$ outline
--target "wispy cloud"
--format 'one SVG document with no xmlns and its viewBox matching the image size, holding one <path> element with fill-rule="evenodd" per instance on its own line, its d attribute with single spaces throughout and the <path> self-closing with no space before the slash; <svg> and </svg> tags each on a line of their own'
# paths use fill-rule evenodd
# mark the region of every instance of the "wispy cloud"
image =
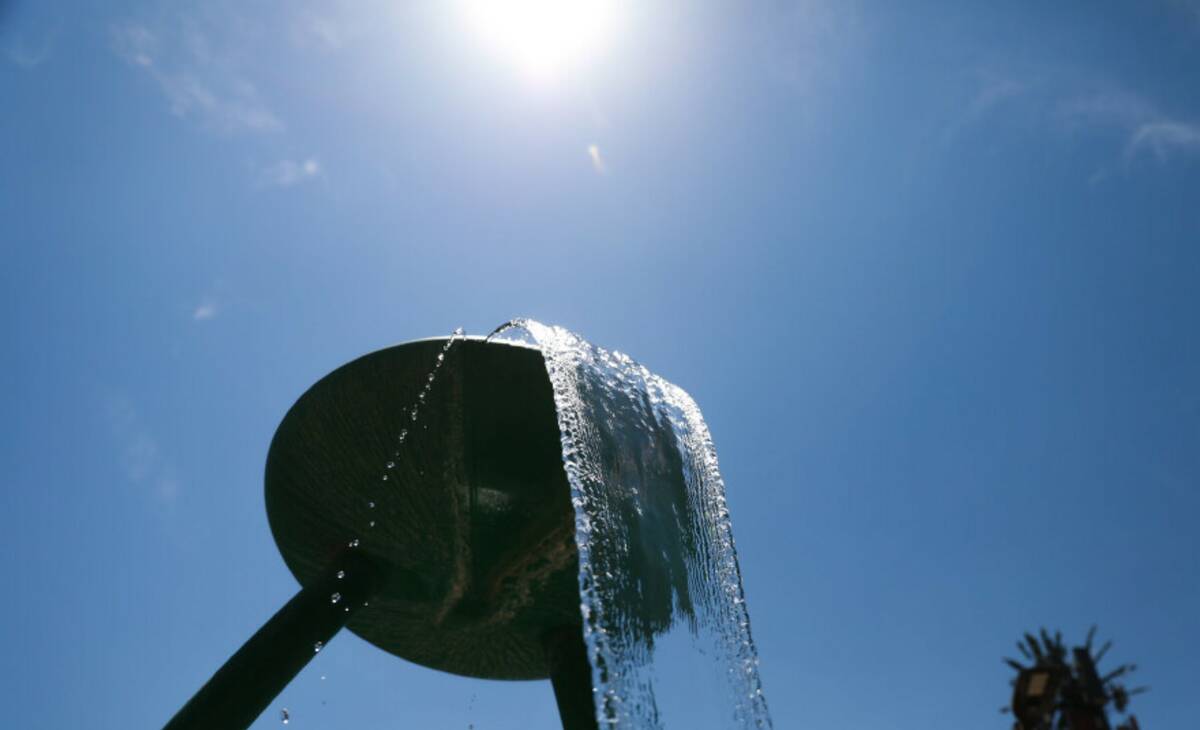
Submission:
<svg viewBox="0 0 1200 730">
<path fill-rule="evenodd" d="M 296 45 L 306 48 L 317 48 L 328 51 L 335 51 L 341 49 L 347 42 L 348 30 L 344 23 L 333 17 L 310 9 L 302 11 L 295 16 L 292 25 L 292 40 Z"/>
<path fill-rule="evenodd" d="M 371 36 L 378 42 L 382 32 L 394 40 L 391 28 L 403 22 L 402 15 L 412 3 L 398 3 L 393 0 L 300 0 L 286 4 L 286 18 L 280 16 L 279 25 L 287 29 L 289 39 L 296 48 L 331 53 L 354 48 Z"/>
<path fill-rule="evenodd" d="M 1147 97 L 1114 83 L 1086 77 L 1050 67 L 1036 67 L 1023 74 L 980 74 L 980 81 L 960 117 L 949 126 L 954 131 L 998 114 L 998 107 L 1008 105 L 1019 111 L 1020 117 L 1050 130 L 1074 136 L 1088 136 L 1098 141 L 1107 141 L 1113 150 L 1111 159 L 1117 167 L 1130 165 L 1140 158 L 1150 156 L 1161 162 L 1188 155 L 1200 154 L 1200 122 L 1178 118 L 1167 113 Z M 1093 183 L 1108 178 L 1115 171 L 1108 162 L 1090 178 Z"/>
<path fill-rule="evenodd" d="M 284 159 L 263 168 L 259 174 L 258 184 L 262 187 L 289 187 L 313 180 L 322 175 L 323 171 L 319 161 L 313 157 L 302 160 Z"/>
<path fill-rule="evenodd" d="M 989 69 L 977 71 L 969 75 L 969 87 L 971 95 L 966 102 L 964 107 L 960 107 L 946 122 L 941 135 L 941 140 L 943 144 L 952 142 L 972 126 L 1000 112 L 1000 108 L 1009 105 L 1015 106 L 1015 102 L 1032 94 L 1033 88 L 1029 82 L 1018 77 L 1014 74 L 997 72 Z"/>
<path fill-rule="evenodd" d="M 51 58 L 64 24 L 64 11 L 49 3 L 13 3 L 0 0 L 0 58 L 25 70 L 36 69 Z"/>
<path fill-rule="evenodd" d="M 1143 97 L 1123 89 L 1110 87 L 1097 90 L 1093 89 L 1085 92 L 1066 90 L 1062 92 L 1056 111 L 1058 118 L 1070 128 L 1075 129 L 1082 127 L 1110 127 L 1130 129 L 1160 115 L 1156 109 Z"/>
<path fill-rule="evenodd" d="M 31 43 L 23 38 L 15 38 L 4 44 L 3 55 L 8 61 L 24 69 L 34 69 L 46 62 L 51 57 L 53 47 L 52 36 L 46 35 L 39 43 Z"/>
<path fill-rule="evenodd" d="M 1131 136 L 1128 148 L 1129 154 L 1135 155 L 1142 151 L 1150 151 L 1161 161 L 1177 153 L 1200 153 L 1200 125 L 1193 123 L 1165 120 L 1144 123 L 1138 126 Z"/>
<path fill-rule="evenodd" d="M 1059 113 L 1061 118 L 1071 127 L 1076 129 L 1082 126 L 1115 129 L 1124 139 L 1124 155 L 1128 162 L 1144 155 L 1151 155 L 1162 163 L 1179 156 L 1200 153 L 1200 123 L 1179 119 L 1164 113 L 1148 100 L 1129 91 L 1111 89 L 1070 98 L 1060 104 Z"/>
<path fill-rule="evenodd" d="M 124 394 L 113 394 L 107 400 L 106 407 L 110 431 L 115 445 L 117 458 L 129 483 L 144 490 L 146 496 L 162 504 L 172 504 L 180 493 L 181 486 L 171 466 L 162 453 L 157 440 L 145 424 L 132 400 Z"/>
<path fill-rule="evenodd" d="M 760 52 L 764 54 L 768 72 L 773 78 L 798 91 L 805 92 L 836 79 L 839 70 L 850 59 L 850 50 L 860 43 L 863 35 L 857 3 L 826 0 L 800 0 L 764 14 L 762 18 Z"/>
<path fill-rule="evenodd" d="M 210 320 L 214 318 L 218 312 L 218 308 L 215 302 L 211 300 L 205 300 L 193 310 L 192 319 L 198 322 Z"/>
<path fill-rule="evenodd" d="M 157 29 L 141 23 L 123 23 L 111 27 L 112 45 L 117 54 L 152 79 L 166 98 L 172 113 L 183 118 L 193 119 L 205 127 L 220 133 L 275 132 L 283 129 L 283 123 L 263 102 L 254 84 L 229 60 L 214 50 L 207 36 L 195 27 Z"/>
<path fill-rule="evenodd" d="M 1026 83 L 1011 77 L 995 76 L 987 76 L 983 81 L 975 96 L 971 101 L 967 111 L 968 117 L 977 117 L 987 113 L 1006 102 L 1015 99 L 1027 92 L 1028 87 Z"/>
</svg>

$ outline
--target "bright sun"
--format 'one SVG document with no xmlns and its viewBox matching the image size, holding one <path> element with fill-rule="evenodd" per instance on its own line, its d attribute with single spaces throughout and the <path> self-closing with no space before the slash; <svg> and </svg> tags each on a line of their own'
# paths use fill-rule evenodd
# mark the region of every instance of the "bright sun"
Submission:
<svg viewBox="0 0 1200 730">
<path fill-rule="evenodd" d="M 616 0 L 466 0 L 465 7 L 470 21 L 488 44 L 531 76 L 545 80 L 552 79 L 587 60 L 601 49 L 611 33 L 616 19 Z"/>
</svg>

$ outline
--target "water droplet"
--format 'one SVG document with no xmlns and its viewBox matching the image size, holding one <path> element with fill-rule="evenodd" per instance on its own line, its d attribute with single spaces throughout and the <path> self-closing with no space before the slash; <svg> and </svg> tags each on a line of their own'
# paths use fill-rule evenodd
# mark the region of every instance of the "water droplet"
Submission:
<svg viewBox="0 0 1200 730">
<path fill-rule="evenodd" d="M 390 470 L 395 468 L 395 463 L 394 461 L 390 461 L 386 463 L 386 468 Z"/>
<path fill-rule="evenodd" d="M 334 592 L 330 597 L 331 603 L 335 604 L 339 602 L 342 596 L 339 592 Z"/>
<path fill-rule="evenodd" d="M 369 510 L 370 509 L 374 509 L 376 507 L 376 503 L 373 501 L 368 501 L 367 505 Z"/>
<path fill-rule="evenodd" d="M 443 362 L 445 358 L 445 354 L 443 353 L 439 353 L 437 360 L 439 364 Z"/>
<path fill-rule="evenodd" d="M 345 571 L 343 570 L 339 570 L 336 574 L 336 578 L 340 580 L 340 579 L 344 579 L 345 575 Z"/>
<path fill-rule="evenodd" d="M 399 439 L 402 443 L 404 441 L 408 434 L 408 430 L 406 429 L 402 429 L 399 435 Z"/>
<path fill-rule="evenodd" d="M 343 608 L 345 612 L 349 612 L 350 610 L 349 606 L 347 606 Z"/>
<path fill-rule="evenodd" d="M 376 524 L 376 521 L 372 520 L 368 523 L 369 528 L 374 528 Z"/>
<path fill-rule="evenodd" d="M 411 420 L 415 422 L 416 421 L 418 417 L 418 413 L 416 409 L 415 408 L 411 414 Z"/>
<path fill-rule="evenodd" d="M 281 710 L 280 716 L 282 724 L 288 724 L 290 720 L 290 715 L 288 710 L 285 708 Z"/>
<path fill-rule="evenodd" d="M 319 653 L 322 649 L 324 645 L 322 641 L 318 641 L 314 643 L 313 648 L 314 653 Z"/>
<path fill-rule="evenodd" d="M 325 681 L 326 679 L 326 675 L 321 675 L 320 677 L 321 681 Z"/>
<path fill-rule="evenodd" d="M 360 543 L 359 539 L 355 538 L 348 543 L 349 548 L 356 548 L 358 547 Z"/>
</svg>

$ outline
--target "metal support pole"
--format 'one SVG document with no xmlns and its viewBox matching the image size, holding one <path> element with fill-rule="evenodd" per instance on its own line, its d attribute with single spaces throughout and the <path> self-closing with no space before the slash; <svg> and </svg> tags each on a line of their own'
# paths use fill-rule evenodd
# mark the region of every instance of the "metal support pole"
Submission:
<svg viewBox="0 0 1200 730">
<path fill-rule="evenodd" d="M 372 567 L 365 557 L 353 552 L 347 552 L 335 560 L 325 577 L 301 590 L 237 651 L 166 725 L 164 730 L 235 730 L 247 728 L 313 657 L 320 645 L 328 642 L 370 597 L 377 582 Z"/>
<path fill-rule="evenodd" d="M 577 625 L 555 628 L 543 635 L 543 644 L 562 724 L 564 730 L 598 730 L 592 681 L 592 669 L 588 659 L 582 626 Z"/>
</svg>

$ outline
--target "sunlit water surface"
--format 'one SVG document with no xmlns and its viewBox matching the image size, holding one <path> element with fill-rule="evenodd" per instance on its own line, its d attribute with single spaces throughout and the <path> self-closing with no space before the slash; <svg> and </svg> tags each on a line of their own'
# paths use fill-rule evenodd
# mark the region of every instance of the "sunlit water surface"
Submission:
<svg viewBox="0 0 1200 730">
<path fill-rule="evenodd" d="M 621 353 L 607 351 L 566 330 L 529 320 L 516 320 L 493 337 L 538 347 L 543 353 L 556 400 L 564 463 L 575 509 L 581 607 L 594 682 L 597 716 L 603 728 L 768 728 L 772 726 L 761 686 L 717 454 L 701 412 L 688 394 Z"/>
</svg>

